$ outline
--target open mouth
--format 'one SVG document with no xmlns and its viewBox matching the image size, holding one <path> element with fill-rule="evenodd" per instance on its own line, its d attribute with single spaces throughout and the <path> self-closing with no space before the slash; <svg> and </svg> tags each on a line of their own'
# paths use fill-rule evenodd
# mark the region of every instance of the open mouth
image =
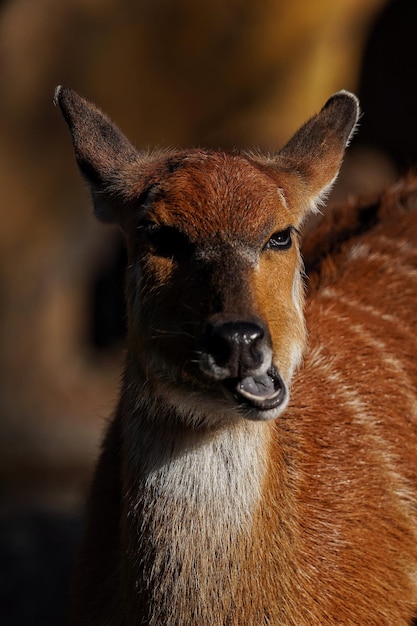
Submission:
<svg viewBox="0 0 417 626">
<path fill-rule="evenodd" d="M 276 369 L 272 366 L 267 372 L 258 376 L 249 376 L 242 378 L 225 379 L 224 385 L 233 393 L 238 402 L 261 411 L 266 411 L 276 408 L 282 404 L 286 398 L 287 394 L 285 385 Z"/>
</svg>

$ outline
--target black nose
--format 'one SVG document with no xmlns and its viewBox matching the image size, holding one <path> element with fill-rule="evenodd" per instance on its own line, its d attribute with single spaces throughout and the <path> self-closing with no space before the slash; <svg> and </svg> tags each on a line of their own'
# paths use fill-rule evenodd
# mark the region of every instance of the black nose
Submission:
<svg viewBox="0 0 417 626">
<path fill-rule="evenodd" d="M 264 363 L 270 354 L 269 343 L 264 329 L 257 323 L 245 321 L 228 321 L 219 323 L 207 325 L 203 338 L 203 344 L 206 361 L 204 369 L 210 369 L 210 373 L 220 378 L 236 378 L 251 374 L 259 369 Z"/>
</svg>

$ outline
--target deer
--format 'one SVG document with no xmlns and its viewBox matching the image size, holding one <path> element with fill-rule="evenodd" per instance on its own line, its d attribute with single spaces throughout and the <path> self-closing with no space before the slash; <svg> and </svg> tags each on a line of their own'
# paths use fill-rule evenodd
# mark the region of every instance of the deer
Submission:
<svg viewBox="0 0 417 626">
<path fill-rule="evenodd" d="M 68 87 L 57 87 L 55 98 L 69 127 L 77 165 L 91 193 L 95 215 L 101 222 L 117 225 L 124 234 L 129 258 L 126 271 L 127 346 L 118 404 L 104 438 L 87 505 L 85 533 L 74 574 L 69 624 L 80 626 L 215 626 L 410 625 L 417 616 L 417 179 L 410 178 L 372 199 L 348 199 L 302 237 L 304 219 L 321 208 L 341 166 L 346 148 L 358 124 L 359 102 L 349 91 L 339 91 L 276 152 L 183 149 L 137 150 L 108 116 Z"/>
</svg>

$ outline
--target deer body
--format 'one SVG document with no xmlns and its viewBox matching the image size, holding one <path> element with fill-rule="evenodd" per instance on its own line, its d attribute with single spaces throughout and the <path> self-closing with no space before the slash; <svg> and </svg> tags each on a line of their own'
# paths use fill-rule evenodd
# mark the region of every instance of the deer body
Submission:
<svg viewBox="0 0 417 626">
<path fill-rule="evenodd" d="M 175 152 L 141 156 L 101 112 L 69 90 L 59 89 L 56 96 L 71 129 L 78 165 L 91 186 L 96 213 L 102 220 L 118 222 L 125 233 L 129 255 L 127 294 L 129 336 L 125 370 L 118 408 L 106 437 L 90 495 L 87 529 L 74 584 L 71 624 L 126 626 L 233 625 L 410 624 L 417 613 L 417 417 L 416 312 L 417 255 L 412 244 L 417 235 L 417 186 L 406 196 L 415 200 L 409 207 L 398 201 L 404 189 L 372 207 L 356 205 L 335 214 L 304 242 L 307 269 L 312 269 L 305 312 L 297 229 L 335 177 L 358 113 L 356 98 L 342 91 L 275 156 L 267 157 L 204 151 Z"/>
</svg>

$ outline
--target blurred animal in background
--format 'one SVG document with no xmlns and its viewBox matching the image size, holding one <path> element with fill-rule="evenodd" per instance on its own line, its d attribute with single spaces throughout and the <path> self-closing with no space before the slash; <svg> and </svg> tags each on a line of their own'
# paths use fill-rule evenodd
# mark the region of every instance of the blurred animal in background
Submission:
<svg viewBox="0 0 417 626">
<path fill-rule="evenodd" d="M 126 237 L 128 256 L 126 287 L 128 316 L 128 347 L 119 403 L 104 442 L 89 501 L 87 529 L 74 582 L 71 624 L 226 625 L 410 624 L 417 613 L 417 364 L 416 360 L 417 302 L 417 181 L 404 182 L 373 204 L 353 203 L 336 210 L 304 242 L 309 283 L 304 307 L 303 267 L 300 251 L 300 227 L 307 214 L 318 209 L 336 177 L 359 114 L 358 100 L 350 92 L 337 92 L 276 155 L 200 150 L 143 153 L 136 150 L 109 118 L 70 89 L 58 88 L 55 97 L 71 130 L 77 164 L 91 189 L 96 217 L 119 225 Z"/>
</svg>

